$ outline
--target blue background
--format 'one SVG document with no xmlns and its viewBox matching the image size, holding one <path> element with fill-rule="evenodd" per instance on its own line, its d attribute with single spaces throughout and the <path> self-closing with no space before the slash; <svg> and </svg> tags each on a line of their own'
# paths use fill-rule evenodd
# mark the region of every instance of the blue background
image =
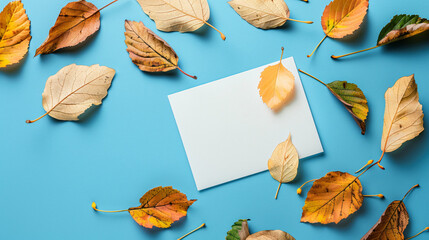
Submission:
<svg viewBox="0 0 429 240">
<path fill-rule="evenodd" d="M 220 240 L 224 238 L 232 223 L 239 218 L 251 218 L 250 227 L 252 232 L 269 229 L 280 229 L 288 232 L 298 239 L 360 239 L 376 221 L 390 202 L 401 197 L 415 183 L 423 185 L 405 200 L 412 220 L 405 234 L 409 236 L 428 226 L 429 206 L 426 201 L 429 194 L 428 134 L 424 132 L 395 152 L 387 154 L 383 162 L 386 172 L 374 167 L 361 178 L 365 194 L 383 193 L 387 199 L 365 198 L 362 209 L 338 225 L 300 224 L 301 209 L 306 195 L 298 196 L 294 191 L 306 180 L 324 176 L 328 171 L 338 170 L 352 172 L 371 159 L 379 158 L 384 109 L 384 92 L 400 77 L 415 73 L 424 113 L 428 111 L 429 101 L 428 33 L 338 61 L 330 59 L 330 54 L 341 54 L 373 46 L 381 29 L 396 14 L 404 13 L 428 16 L 429 2 L 418 0 L 371 0 L 368 14 L 359 32 L 346 40 L 327 39 L 311 59 L 306 57 L 324 35 L 319 21 L 324 8 L 330 2 L 312 0 L 308 3 L 296 0 L 287 0 L 292 18 L 315 21 L 313 25 L 289 22 L 279 29 L 261 30 L 252 26 L 239 17 L 225 0 L 210 0 L 211 14 L 210 22 L 225 33 L 227 40 L 222 42 L 217 32 L 205 26 L 194 33 L 166 33 L 156 30 L 154 22 L 145 15 L 135 0 L 122 0 L 101 11 L 101 30 L 81 47 L 33 58 L 36 49 L 44 41 L 60 10 L 69 1 L 35 0 L 22 0 L 31 21 L 32 39 L 28 55 L 19 67 L 0 73 L 0 239 L 176 239 L 204 222 L 208 227 L 193 234 L 188 239 Z M 303 75 L 302 80 L 325 151 L 322 155 L 302 160 L 297 179 L 291 184 L 283 185 L 277 201 L 273 199 L 278 184 L 265 172 L 200 192 L 196 188 L 168 100 L 167 95 L 272 62 L 279 58 L 281 45 L 285 47 L 285 57 L 293 56 L 298 66 L 325 81 L 344 80 L 355 83 L 363 90 L 369 102 L 368 134 L 362 136 L 358 127 L 344 107 L 319 83 Z M 117 72 L 108 95 L 101 107 L 96 107 L 89 117 L 79 122 L 61 122 L 48 117 L 30 125 L 24 122 L 44 114 L 41 95 L 47 78 L 71 63 L 82 65 L 98 64 L 114 68 Z M 90 202 L 95 201 L 101 209 L 121 209 L 138 206 L 140 196 L 153 187 L 171 185 L 198 201 L 190 208 L 187 217 L 165 230 L 147 230 L 136 224 L 128 213 L 107 214 L 93 212 Z M 171 45 L 180 57 L 179 64 L 188 73 L 197 75 L 199 80 L 193 80 L 176 71 L 168 74 L 150 74 L 141 72 L 129 59 L 124 42 L 124 19 L 141 21 Z M 103 7 L 110 0 L 93 0 L 97 7 Z M 1 1 L 0 8 L 4 7 L 8 1 Z M 428 232 L 419 239 L 428 239 Z"/>
</svg>

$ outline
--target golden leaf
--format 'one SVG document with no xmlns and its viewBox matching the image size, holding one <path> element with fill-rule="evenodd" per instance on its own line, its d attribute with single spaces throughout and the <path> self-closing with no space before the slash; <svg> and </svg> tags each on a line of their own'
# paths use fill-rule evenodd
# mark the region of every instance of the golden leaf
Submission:
<svg viewBox="0 0 429 240">
<path fill-rule="evenodd" d="M 423 123 L 423 115 L 422 106 L 419 102 L 419 97 L 417 89 L 417 85 L 415 82 L 414 75 L 400 78 L 393 87 L 388 89 L 385 94 L 386 105 L 385 110 L 383 131 L 381 143 L 381 149 L 383 152 L 391 152 L 399 148 L 403 143 L 416 137 L 424 130 Z"/>
<path fill-rule="evenodd" d="M 97 65 L 87 66 L 80 66 L 72 64 L 63 68 L 56 74 L 48 78 L 44 91 L 42 95 L 43 99 L 42 103 L 46 113 L 40 117 L 31 121 L 27 119 L 27 123 L 31 123 L 37 121 L 47 115 L 59 120 L 65 120 L 74 121 L 79 120 L 79 116 L 85 112 L 89 108 L 94 105 L 99 105 L 102 103 L 102 99 L 106 96 L 112 80 L 115 74 L 115 70 L 107 67 Z"/>
<path fill-rule="evenodd" d="M 24 58 L 28 51 L 29 44 L 31 39 L 30 30 L 30 22 L 23 6 L 20 0 L 8 3 L 0 14 L 0 69 L 10 65 L 18 63 Z"/>
<path fill-rule="evenodd" d="M 288 18 L 290 17 L 290 13 L 289 9 L 284 0 L 273 0 L 269 1 L 263 0 L 232 0 L 228 2 L 233 9 L 245 20 L 249 23 L 258 28 L 265 29 L 275 28 L 284 25 L 287 20 L 288 20 L 306 23 L 314 23 L 309 21 L 301 21 Z"/>
<path fill-rule="evenodd" d="M 224 40 L 227 38 L 220 31 L 207 22 L 210 16 L 210 9 L 207 0 L 137 0 L 146 14 L 155 21 L 157 29 L 168 32 L 174 31 L 185 32 L 189 32 L 197 30 L 205 24 L 209 26 L 220 33 L 222 39 Z"/>
<path fill-rule="evenodd" d="M 280 60 L 278 64 L 266 67 L 263 71 L 260 76 L 261 80 L 258 85 L 259 93 L 264 103 L 269 107 L 275 111 L 277 111 L 285 104 L 293 98 L 294 92 L 295 79 L 293 75 L 289 70 L 284 67 L 281 61 L 282 59 L 284 48 L 282 48 L 282 54 Z"/>
<path fill-rule="evenodd" d="M 298 153 L 295 147 L 292 142 L 290 133 L 287 140 L 277 145 L 277 146 L 273 152 L 271 157 L 268 161 L 268 168 L 271 175 L 274 179 L 280 183 L 275 197 L 277 200 L 277 197 L 281 184 L 284 183 L 290 182 L 296 178 L 297 172 L 299 164 L 299 160 Z"/>
<path fill-rule="evenodd" d="M 178 69 L 186 75 L 195 79 L 197 78 L 188 74 L 181 70 L 178 66 L 178 56 L 168 43 L 154 33 L 140 22 L 125 20 L 125 42 L 127 46 L 127 51 L 129 52 L 129 56 L 132 60 L 134 64 L 138 66 L 140 70 L 150 72 L 164 72 L 176 69 Z"/>
<path fill-rule="evenodd" d="M 253 234 L 249 236 L 246 240 L 294 240 L 296 239 L 289 234 L 283 231 L 279 230 L 267 230 L 265 231 L 261 231 Z"/>
<path fill-rule="evenodd" d="M 348 173 L 336 171 L 337 172 L 330 172 L 323 177 L 315 181 L 306 198 L 302 213 L 301 222 L 318 223 L 326 224 L 331 223 L 337 223 L 346 218 L 358 210 L 363 204 L 362 186 L 358 177 L 353 176 Z"/>
</svg>

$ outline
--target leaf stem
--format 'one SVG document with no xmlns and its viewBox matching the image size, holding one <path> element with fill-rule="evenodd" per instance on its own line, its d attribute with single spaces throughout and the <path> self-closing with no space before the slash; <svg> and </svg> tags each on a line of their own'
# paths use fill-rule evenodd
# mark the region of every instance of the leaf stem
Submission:
<svg viewBox="0 0 429 240">
<path fill-rule="evenodd" d="M 285 18 L 288 20 L 301 23 L 311 24 L 314 22 L 312 21 L 303 21 L 289 18 Z"/>
<path fill-rule="evenodd" d="M 419 187 L 419 184 L 417 184 L 415 185 L 408 190 L 408 191 L 404 196 L 401 201 L 403 201 L 408 194 L 415 188 Z"/>
<path fill-rule="evenodd" d="M 47 114 L 51 111 L 49 111 L 47 112 L 38 118 L 34 120 L 26 120 L 26 123 L 33 123 L 39 120 L 47 115 L 49 115 Z"/>
<path fill-rule="evenodd" d="M 375 161 L 373 160 L 369 160 L 365 165 L 355 172 L 355 173 L 359 173 L 361 171 L 366 167 L 369 165 L 370 165 Z"/>
<path fill-rule="evenodd" d="M 184 74 L 189 77 L 195 79 L 197 79 L 197 77 L 192 75 L 188 74 L 181 69 L 181 68 L 177 66 L 177 69 Z"/>
<path fill-rule="evenodd" d="M 316 80 L 322 84 L 329 88 L 327 85 L 328 84 L 326 84 L 322 81 L 314 76 L 300 69 L 298 71 L 306 75 L 311 77 L 312 78 Z"/>
<path fill-rule="evenodd" d="M 326 39 L 327 35 L 324 36 L 324 37 L 315 48 L 311 54 L 306 56 L 308 57 L 308 58 L 312 56 L 319 47 L 324 40 Z"/>
<path fill-rule="evenodd" d="M 206 226 L 204 222 L 202 225 L 188 233 L 178 239 L 179 240 L 180 240 L 195 232 L 200 229 Z"/>
<path fill-rule="evenodd" d="M 376 46 L 369 48 L 354 52 L 338 56 L 336 56 L 332 55 L 331 58 L 336 59 L 351 55 L 363 52 L 377 48 L 381 46 L 382 45 L 376 45 Z"/>
<path fill-rule="evenodd" d="M 100 11 L 114 3 L 118 1 L 119 0 L 115 0 L 110 3 L 99 9 L 98 11 Z"/>
<path fill-rule="evenodd" d="M 415 235 L 411 237 L 405 239 L 405 240 L 409 240 L 418 236 L 424 232 L 429 230 L 429 227 L 424 228 L 422 231 L 421 231 Z"/>
<path fill-rule="evenodd" d="M 96 206 L 95 202 L 93 202 L 92 205 L 91 205 L 94 210 L 99 212 L 112 213 L 124 212 L 129 211 L 128 209 L 124 210 L 120 210 L 110 211 L 97 209 L 97 204 Z"/>
<path fill-rule="evenodd" d="M 384 198 L 384 195 L 382 194 L 376 194 L 374 195 L 363 195 L 363 197 L 373 197 Z"/>
<path fill-rule="evenodd" d="M 313 180 L 309 180 L 302 184 L 297 190 L 297 194 L 300 195 L 302 193 L 302 189 L 304 186 L 305 185 L 308 183 L 318 180 L 316 179 L 311 179 Z"/>
<path fill-rule="evenodd" d="M 279 182 L 279 185 L 276 192 L 275 199 L 277 199 L 279 192 L 280 188 L 282 184 L 283 183 Z"/>
<path fill-rule="evenodd" d="M 222 40 L 226 41 L 224 40 L 226 40 L 226 36 L 219 30 L 209 23 L 205 21 L 203 22 L 208 25 L 210 27 L 217 31 L 221 36 Z"/>
</svg>

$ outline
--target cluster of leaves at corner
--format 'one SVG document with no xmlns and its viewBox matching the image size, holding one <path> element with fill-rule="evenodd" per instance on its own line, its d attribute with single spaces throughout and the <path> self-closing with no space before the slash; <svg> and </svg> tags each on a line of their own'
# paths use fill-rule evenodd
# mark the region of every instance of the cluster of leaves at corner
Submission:
<svg viewBox="0 0 429 240">
<path fill-rule="evenodd" d="M 281 240 L 294 240 L 296 239 L 289 234 L 281 230 L 268 230 L 262 231 L 252 234 L 251 235 L 249 229 L 248 225 L 248 221 L 251 219 L 240 219 L 231 226 L 231 231 L 230 229 L 227 233 L 226 240 L 266 240 L 270 239 Z"/>
</svg>

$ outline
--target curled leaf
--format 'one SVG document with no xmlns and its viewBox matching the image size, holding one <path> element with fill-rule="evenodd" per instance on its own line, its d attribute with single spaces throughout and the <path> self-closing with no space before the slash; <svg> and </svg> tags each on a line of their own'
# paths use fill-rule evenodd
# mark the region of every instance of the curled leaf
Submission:
<svg viewBox="0 0 429 240">
<path fill-rule="evenodd" d="M 291 138 L 290 134 L 287 140 L 277 145 L 277 146 L 273 152 L 271 157 L 268 161 L 268 168 L 271 175 L 274 179 L 280 183 L 275 197 L 277 200 L 277 197 L 281 184 L 289 182 L 295 179 L 297 172 L 299 164 L 299 158 L 297 150 L 293 144 Z"/>
<path fill-rule="evenodd" d="M 176 69 L 178 69 L 186 75 L 195 79 L 197 78 L 184 72 L 178 67 L 178 61 L 179 59 L 176 53 L 170 46 L 170 45 L 154 33 L 141 22 L 125 20 L 125 33 L 127 49 L 128 53 L 134 64 L 138 66 L 140 70 L 150 72 L 164 72 Z"/>
<path fill-rule="evenodd" d="M 31 123 L 37 121 L 47 115 L 59 120 L 64 120 L 75 121 L 79 120 L 79 116 L 85 112 L 89 108 L 94 105 L 99 105 L 102 103 L 102 99 L 106 96 L 112 80 L 115 74 L 115 70 L 107 67 L 97 65 L 87 66 L 81 66 L 72 64 L 63 68 L 56 74 L 48 78 L 42 97 L 43 97 L 42 103 L 46 113 L 35 120 L 27 120 L 27 123 Z"/>
<path fill-rule="evenodd" d="M 266 231 L 261 231 L 253 234 L 249 236 L 246 240 L 294 240 L 296 239 L 289 234 L 283 231 L 279 230 L 268 230 Z"/>
<path fill-rule="evenodd" d="M 301 21 L 290 19 L 290 13 L 289 9 L 284 0 L 273 0 L 269 1 L 253 0 L 232 0 L 228 2 L 231 7 L 245 20 L 252 25 L 258 28 L 265 29 L 269 29 L 278 27 L 284 25 L 287 20 L 288 20 L 306 23 L 313 23 L 310 21 Z"/>
<path fill-rule="evenodd" d="M 293 97 L 294 91 L 295 82 L 295 78 L 291 72 L 286 68 L 284 66 L 281 61 L 282 59 L 284 49 L 282 47 L 282 54 L 279 63 L 271 66 L 266 67 L 263 71 L 260 76 L 261 80 L 258 85 L 259 93 L 264 103 L 269 107 L 275 111 L 277 111 Z"/>
<path fill-rule="evenodd" d="M 231 231 L 230 229 L 227 233 L 226 240 L 246 240 L 249 235 L 248 220 L 249 219 L 240 219 L 231 226 Z"/>
<path fill-rule="evenodd" d="M 348 173 L 336 171 L 337 172 L 330 172 L 323 177 L 315 181 L 307 195 L 303 209 L 301 220 L 301 222 L 318 223 L 326 224 L 331 223 L 337 223 L 346 218 L 358 210 L 363 204 L 362 186 L 358 177 L 353 176 Z"/>
<path fill-rule="evenodd" d="M 13 64 L 19 63 L 24 57 L 27 54 L 29 45 L 31 39 L 30 30 L 30 22 L 24 8 L 23 3 L 19 0 L 8 3 L 0 14 L 0 68 L 3 68 Z"/>
<path fill-rule="evenodd" d="M 146 14 L 155 21 L 157 29 L 168 32 L 174 31 L 185 32 L 189 32 L 194 31 L 206 24 L 220 33 L 222 39 L 225 40 L 224 34 L 207 22 L 210 16 L 210 9 L 207 0 L 137 0 Z"/>
</svg>

